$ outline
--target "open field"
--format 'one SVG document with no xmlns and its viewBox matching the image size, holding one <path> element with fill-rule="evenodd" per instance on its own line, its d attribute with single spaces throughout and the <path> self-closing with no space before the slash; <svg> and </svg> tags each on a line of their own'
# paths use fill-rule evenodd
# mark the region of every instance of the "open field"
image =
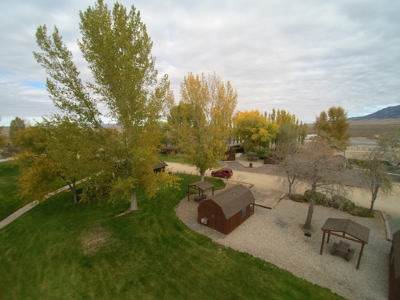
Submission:
<svg viewBox="0 0 400 300">
<path fill-rule="evenodd" d="M 381 137 L 386 136 L 392 134 L 398 134 L 400 138 L 400 119 L 373 119 L 375 120 L 357 121 L 353 121 L 349 122 L 350 124 L 348 132 L 352 137 L 362 137 L 374 139 L 377 136 Z M 308 134 L 314 134 L 316 133 L 313 127 L 313 124 L 308 124 Z"/>
<path fill-rule="evenodd" d="M 0 283 L 1 299 L 242 299 L 343 299 L 328 290 L 301 279 L 265 261 L 213 242 L 208 238 L 191 230 L 179 220 L 175 213 L 174 209 L 186 195 L 185 186 L 200 179 L 195 176 L 181 175 L 181 190 L 171 189 L 160 191 L 154 199 L 148 200 L 140 190 L 138 194 L 139 211 L 116 217 L 128 207 L 127 203 L 112 205 L 105 202 L 73 205 L 69 193 L 62 193 L 37 206 L 27 213 L 0 230 Z M 219 189 L 225 184 L 221 180 L 209 178 Z"/>
</svg>

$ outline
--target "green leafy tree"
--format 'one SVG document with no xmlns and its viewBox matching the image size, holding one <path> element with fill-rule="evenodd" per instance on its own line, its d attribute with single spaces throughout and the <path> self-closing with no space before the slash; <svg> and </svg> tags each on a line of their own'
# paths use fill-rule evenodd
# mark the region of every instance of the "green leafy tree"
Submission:
<svg viewBox="0 0 400 300">
<path fill-rule="evenodd" d="M 160 144 L 159 118 L 171 101 L 172 94 L 167 76 L 163 76 L 158 84 L 157 79 L 157 71 L 155 67 L 155 58 L 151 55 L 152 43 L 145 26 L 140 17 L 140 13 L 132 6 L 130 11 L 117 2 L 111 11 L 103 0 L 98 0 L 95 5 L 80 13 L 80 28 L 83 38 L 78 44 L 84 58 L 87 62 L 94 81 L 84 84 L 79 77 L 79 72 L 72 59 L 72 54 L 63 42 L 56 27 L 52 36 L 48 36 L 46 26 L 39 27 L 36 34 L 37 42 L 43 52 L 34 54 L 35 58 L 45 68 L 48 75 L 47 88 L 54 104 L 70 117 L 76 119 L 79 124 L 89 124 L 100 134 L 105 131 L 101 126 L 101 114 L 98 106 L 99 102 L 106 107 L 108 116 L 122 127 L 121 131 L 113 132 L 102 147 L 103 154 L 102 160 L 108 162 L 108 167 L 103 171 L 112 174 L 110 188 L 111 201 L 118 201 L 122 199 L 130 199 L 132 211 L 137 209 L 136 190 L 142 186 L 149 197 L 154 196 L 158 187 L 175 185 L 177 178 L 166 174 L 154 174 L 153 167 L 158 161 L 158 151 Z"/>
<path fill-rule="evenodd" d="M 173 137 L 186 160 L 197 167 L 201 176 L 203 182 L 205 171 L 218 166 L 217 160 L 222 159 L 227 148 L 227 142 L 231 130 L 233 113 L 237 103 L 237 93 L 232 87 L 229 81 L 225 84 L 216 74 L 208 75 L 195 76 L 190 72 L 184 79 L 181 85 L 181 102 L 171 110 L 169 121 L 172 129 Z"/>
<path fill-rule="evenodd" d="M 5 144 L 6 144 L 6 140 L 5 136 L 3 132 L 3 126 L 0 126 L 0 149 L 4 148 Z M 0 123 L 1 121 L 1 115 L 0 117 Z"/>
<path fill-rule="evenodd" d="M 15 118 L 15 119 L 10 122 L 10 126 L 9 133 L 10 139 L 13 143 L 15 141 L 16 137 L 20 131 L 25 130 L 26 127 L 25 122 L 24 120 L 18 117 Z"/>
<path fill-rule="evenodd" d="M 270 121 L 265 118 L 257 109 L 253 111 L 249 111 L 239 112 L 235 114 L 234 121 L 234 134 L 237 139 L 243 141 L 243 145 L 246 152 L 253 151 L 258 147 L 264 147 L 268 148 L 271 141 L 273 141 L 278 133 L 279 127 L 275 121 Z"/>
<path fill-rule="evenodd" d="M 160 121 L 160 130 L 162 137 L 162 142 L 165 148 L 168 148 L 173 142 L 171 134 L 171 127 L 169 123 L 168 122 Z"/>
<path fill-rule="evenodd" d="M 70 120 L 64 117 L 50 120 L 44 119 L 44 121 L 31 127 L 18 136 L 17 144 L 22 148 L 22 153 L 17 156 L 17 161 L 20 165 L 21 175 L 19 182 L 19 195 L 25 198 L 44 200 L 46 195 L 52 191 L 52 185 L 58 180 L 63 179 L 70 188 L 74 203 L 78 203 L 77 186 L 78 181 L 82 180 L 95 175 L 104 169 L 97 157 L 100 141 L 95 141 L 100 137 L 90 126 L 80 125 L 74 120 Z M 95 160 L 97 163 L 90 163 Z"/>
<path fill-rule="evenodd" d="M 314 126 L 315 129 L 319 138 L 326 140 L 331 147 L 340 151 L 345 151 L 348 140 L 350 137 L 350 135 L 346 133 L 349 127 L 349 123 L 347 120 L 347 114 L 343 108 L 339 106 L 340 107 L 331 107 L 328 112 L 322 111 L 315 121 Z"/>
<path fill-rule="evenodd" d="M 277 112 L 274 108 L 271 114 L 263 113 L 269 121 L 275 122 L 279 126 L 279 130 L 276 137 L 275 142 L 276 144 L 279 140 L 283 140 L 285 142 L 290 138 L 303 144 L 307 135 L 308 126 L 302 122 L 299 121 L 294 114 L 289 113 L 284 110 L 277 110 Z"/>
</svg>

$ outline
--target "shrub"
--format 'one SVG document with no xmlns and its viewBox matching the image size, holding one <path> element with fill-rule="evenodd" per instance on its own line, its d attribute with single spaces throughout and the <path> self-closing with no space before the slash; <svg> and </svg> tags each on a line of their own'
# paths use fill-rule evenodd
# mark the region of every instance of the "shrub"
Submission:
<svg viewBox="0 0 400 300">
<path fill-rule="evenodd" d="M 345 211 L 349 212 L 355 209 L 356 206 L 355 205 L 352 201 L 342 196 L 341 196 L 336 195 L 332 197 L 332 203 L 334 208 Z"/>
<path fill-rule="evenodd" d="M 266 153 L 265 150 L 261 150 L 260 152 L 259 150 L 257 154 L 259 159 L 264 159 Z"/>
<path fill-rule="evenodd" d="M 291 194 L 289 198 L 289 199 L 294 201 L 297 202 L 304 202 L 304 196 L 301 194 Z"/>
<path fill-rule="evenodd" d="M 369 218 L 374 217 L 374 212 L 370 213 L 368 208 L 359 207 L 357 205 L 352 211 L 348 212 L 352 215 L 360 217 Z"/>
<path fill-rule="evenodd" d="M 324 201 L 326 197 L 326 195 L 322 193 L 318 192 L 316 192 L 316 196 L 315 201 L 316 204 L 322 204 Z M 311 197 L 311 192 L 310 190 L 306 190 L 304 194 L 304 200 L 308 202 L 310 201 Z"/>
</svg>

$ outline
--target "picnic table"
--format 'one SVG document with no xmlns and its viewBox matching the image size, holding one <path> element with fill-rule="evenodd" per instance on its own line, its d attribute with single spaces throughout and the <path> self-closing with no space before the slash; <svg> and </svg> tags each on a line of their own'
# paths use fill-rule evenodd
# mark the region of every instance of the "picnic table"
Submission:
<svg viewBox="0 0 400 300">
<path fill-rule="evenodd" d="M 348 261 L 351 259 L 354 252 L 354 249 L 350 249 L 350 244 L 346 242 L 342 241 L 338 242 L 340 243 L 334 243 L 330 250 L 331 255 L 338 255 L 342 257 Z"/>
</svg>

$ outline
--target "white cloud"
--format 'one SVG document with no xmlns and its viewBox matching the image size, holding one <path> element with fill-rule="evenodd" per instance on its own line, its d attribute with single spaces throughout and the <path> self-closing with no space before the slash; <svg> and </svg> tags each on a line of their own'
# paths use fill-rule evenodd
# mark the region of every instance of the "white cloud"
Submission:
<svg viewBox="0 0 400 300">
<path fill-rule="evenodd" d="M 302 121 L 313 121 L 319 112 L 333 106 L 343 106 L 350 116 L 365 115 L 387 106 L 400 104 L 400 2 L 391 0 L 301 1 L 288 0 L 284 1 L 174 1 L 141 0 L 135 2 L 154 44 L 152 53 L 157 59 L 156 65 L 160 73 L 169 75 L 176 99 L 178 102 L 180 84 L 187 73 L 215 72 L 225 81 L 230 80 L 239 95 L 238 110 L 258 109 L 263 112 L 274 109 L 284 109 L 296 114 Z M 34 35 L 37 26 L 47 24 L 50 32 L 55 24 L 74 53 L 75 60 L 82 70 L 85 81 L 91 79 L 75 41 L 80 38 L 79 27 L 79 10 L 84 10 L 90 5 L 94 5 L 94 1 L 25 1 L 6 1 L 0 4 L 0 25 L 4 30 L 0 30 L 1 56 L 0 64 L 1 114 L 4 123 L 5 117 L 39 117 L 55 110 L 44 90 L 23 85 L 27 82 L 45 82 L 45 73 L 33 58 L 32 51 L 37 50 Z M 132 1 L 121 1 L 128 9 Z M 112 8 L 113 2 L 106 1 Z"/>
</svg>

